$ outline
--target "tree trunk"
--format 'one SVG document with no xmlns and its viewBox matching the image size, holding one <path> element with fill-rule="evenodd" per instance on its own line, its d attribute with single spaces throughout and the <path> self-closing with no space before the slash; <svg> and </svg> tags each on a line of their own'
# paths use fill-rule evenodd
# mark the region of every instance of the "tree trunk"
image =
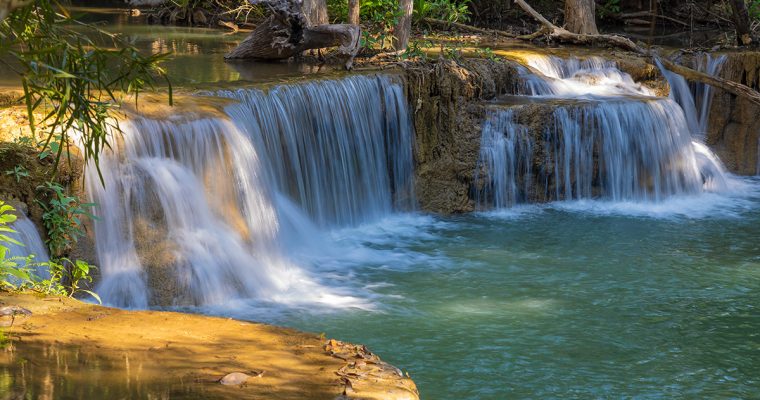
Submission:
<svg viewBox="0 0 760 400">
<path fill-rule="evenodd" d="M 565 28 L 572 33 L 581 34 L 598 34 L 598 30 L 595 21 L 595 0 L 565 0 Z"/>
<path fill-rule="evenodd" d="M 413 0 L 399 0 L 400 14 L 397 26 L 395 28 L 394 48 L 398 51 L 402 51 L 406 49 L 408 45 L 411 33 L 411 27 L 413 8 Z"/>
<path fill-rule="evenodd" d="M 305 15 L 309 26 L 323 25 L 328 23 L 328 16 L 326 0 L 303 0 L 303 12 Z"/>
<path fill-rule="evenodd" d="M 737 37 L 737 44 L 746 46 L 751 44 L 752 40 L 751 38 L 750 21 L 746 5 L 744 0 L 729 0 L 732 8 Z"/>
<path fill-rule="evenodd" d="M 225 59 L 241 59 L 282 60 L 298 55 L 307 50 L 331 47 L 338 47 L 340 54 L 347 57 L 346 68 L 350 69 L 360 46 L 361 30 L 357 25 L 343 24 L 310 26 L 298 0 L 248 0 L 253 4 L 267 4 L 273 14 L 255 29 L 252 33 L 227 55 Z"/>
<path fill-rule="evenodd" d="M 360 21 L 360 0 L 348 0 L 348 23 L 350 24 L 359 25 Z"/>
</svg>

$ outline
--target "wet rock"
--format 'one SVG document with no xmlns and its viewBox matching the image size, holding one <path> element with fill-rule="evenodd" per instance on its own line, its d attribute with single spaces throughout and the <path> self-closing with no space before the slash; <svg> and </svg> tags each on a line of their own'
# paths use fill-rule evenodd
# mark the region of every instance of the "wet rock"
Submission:
<svg viewBox="0 0 760 400">
<path fill-rule="evenodd" d="M 480 59 L 457 61 L 443 60 L 433 63 L 420 63 L 406 68 L 408 98 L 411 105 L 416 137 L 415 147 L 417 198 L 423 210 L 446 214 L 468 212 L 474 210 L 474 204 L 469 193 L 479 153 L 481 126 L 486 114 L 485 102 L 501 94 L 512 93 L 515 87 L 517 75 L 515 63 Z"/>
<path fill-rule="evenodd" d="M 731 172 L 743 175 L 753 175 L 758 172 L 760 144 L 760 121 L 757 117 L 760 113 L 760 107 L 746 99 L 738 97 L 720 90 L 715 90 L 709 115 L 709 122 L 706 143 L 716 153 Z M 756 90 L 760 89 L 760 51 L 747 51 L 726 54 L 727 59 L 721 71 L 720 77 L 744 84 Z"/>
<path fill-rule="evenodd" d="M 223 385 L 241 385 L 247 382 L 249 379 L 262 377 L 264 375 L 264 371 L 259 371 L 254 373 L 254 375 L 250 375 L 240 372 L 236 372 L 230 373 L 221 378 L 218 382 Z"/>
</svg>

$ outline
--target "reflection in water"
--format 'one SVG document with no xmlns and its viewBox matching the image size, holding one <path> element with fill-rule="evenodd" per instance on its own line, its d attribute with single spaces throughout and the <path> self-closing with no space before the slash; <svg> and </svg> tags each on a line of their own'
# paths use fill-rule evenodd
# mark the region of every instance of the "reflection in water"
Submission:
<svg viewBox="0 0 760 400">
<path fill-rule="evenodd" d="M 91 351 L 84 351 L 75 345 L 66 347 L 30 342 L 20 341 L 13 343 L 13 351 L 0 351 L 0 400 L 21 399 L 172 399 L 220 399 L 224 397 L 219 394 L 212 393 L 214 388 L 211 382 L 191 376 L 174 376 L 163 367 L 161 358 L 149 351 L 141 352 L 104 352 L 97 354 Z"/>
<path fill-rule="evenodd" d="M 273 82 L 309 74 L 329 71 L 332 68 L 307 66 L 297 63 L 269 63 L 249 62 L 225 63 L 224 55 L 233 49 L 248 33 L 231 34 L 221 30 L 192 27 L 183 27 L 147 25 L 143 17 L 130 17 L 126 9 L 110 9 L 76 8 L 74 15 L 84 21 L 99 24 L 104 30 L 116 33 L 145 53 L 171 53 L 172 57 L 164 64 L 174 85 L 187 85 L 192 86 L 197 84 L 244 80 L 262 82 Z M 5 65 L 0 62 L 0 86 L 20 86 L 20 79 Z"/>
</svg>

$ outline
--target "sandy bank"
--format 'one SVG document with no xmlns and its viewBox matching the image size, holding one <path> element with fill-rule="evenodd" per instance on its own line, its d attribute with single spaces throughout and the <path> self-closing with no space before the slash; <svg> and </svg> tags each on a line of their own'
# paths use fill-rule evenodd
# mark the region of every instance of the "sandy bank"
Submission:
<svg viewBox="0 0 760 400">
<path fill-rule="evenodd" d="M 5 350 L 0 350 L 0 399 L 35 398 L 99 399 L 120 398 L 188 399 L 418 399 L 416 387 L 410 379 L 363 347 L 321 338 L 315 335 L 279 327 L 228 319 L 178 313 L 149 311 L 128 311 L 86 304 L 73 299 L 46 298 L 30 295 L 0 293 L 0 311 L 16 306 L 32 311 L 32 315 L 16 315 L 11 328 L 11 315 L 0 316 Z M 242 372 L 252 377 L 243 384 L 226 386 L 218 383 L 219 379 L 232 372 Z"/>
</svg>

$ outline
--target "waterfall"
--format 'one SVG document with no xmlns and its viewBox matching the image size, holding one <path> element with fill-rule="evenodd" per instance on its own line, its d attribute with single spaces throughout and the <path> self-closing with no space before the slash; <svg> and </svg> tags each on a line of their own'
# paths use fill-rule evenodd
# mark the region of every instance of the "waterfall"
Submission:
<svg viewBox="0 0 760 400">
<path fill-rule="evenodd" d="M 482 131 L 480 159 L 475 174 L 476 201 L 481 210 L 490 206 L 500 208 L 522 201 L 570 200 L 599 198 L 614 201 L 661 201 L 670 196 L 697 194 L 707 190 L 718 191 L 726 187 L 725 170 L 717 157 L 691 134 L 699 122 L 698 115 L 685 113 L 682 103 L 670 98 L 655 97 L 652 91 L 636 82 L 613 63 L 596 58 L 563 60 L 556 57 L 537 56 L 528 60 L 520 93 L 545 99 L 540 127 L 527 128 L 530 118 L 521 113 L 535 113 L 537 109 L 521 106 L 493 111 L 485 123 Z M 703 108 L 709 100 L 709 93 L 697 103 Z"/>
<path fill-rule="evenodd" d="M 15 232 L 5 234 L 23 245 L 22 246 L 6 243 L 5 245 L 9 250 L 7 257 L 12 258 L 24 259 L 31 255 L 34 256 L 33 263 L 43 263 L 49 261 L 49 257 L 47 247 L 44 243 L 34 223 L 23 213 L 17 213 L 17 219 L 10 226 Z M 49 278 L 49 272 L 46 266 L 31 266 L 27 265 L 37 277 Z"/>
<path fill-rule="evenodd" d="M 181 115 L 161 121 L 138 117 L 122 123 L 123 134 L 111 151 L 101 155 L 100 166 L 105 185 L 101 185 L 94 167 L 87 168 L 88 191 L 97 206 L 96 247 L 102 274 L 99 292 L 108 304 L 142 308 L 155 304 L 216 304 L 235 298 L 252 298 L 268 301 L 338 302 L 335 292 L 321 285 L 307 262 L 294 256 L 299 247 L 317 240 L 311 219 L 321 225 L 355 224 L 381 217 L 393 211 L 395 199 L 400 208 L 413 208 L 412 186 L 411 127 L 401 86 L 386 77 L 357 76 L 348 79 L 275 87 L 269 91 L 247 90 L 217 93 L 240 100 L 240 104 L 227 107 L 225 116 L 191 120 Z"/>
<path fill-rule="evenodd" d="M 44 243 L 34 223 L 22 213 L 17 213 L 17 220 L 11 224 L 10 228 L 14 230 L 14 233 L 5 233 L 11 238 L 23 244 L 23 246 L 11 244 L 5 244 L 9 249 L 8 257 L 17 257 L 24 258 L 30 255 L 35 255 L 35 262 L 45 262 L 49 260 L 47 248 Z"/>
<path fill-rule="evenodd" d="M 576 58 L 564 59 L 554 56 L 533 56 L 528 58 L 527 63 L 528 69 L 522 68 L 521 73 L 522 83 L 518 89 L 518 94 L 530 96 L 546 96 L 566 98 L 586 98 L 596 96 L 610 96 L 633 95 L 652 96 L 653 92 L 644 86 L 635 82 L 630 75 L 618 69 L 616 63 L 597 57 L 591 57 L 581 60 Z"/>
<path fill-rule="evenodd" d="M 317 81 L 291 86 L 281 86 L 267 92 L 256 90 L 223 91 L 215 94 L 239 100 L 240 104 L 228 107 L 227 112 L 239 127 L 248 134 L 261 157 L 269 181 L 274 189 L 287 195 L 307 211 L 319 225 L 353 225 L 387 215 L 394 206 L 410 210 L 414 205 L 412 160 L 413 140 L 412 130 L 402 86 L 383 76 L 374 77 L 356 76 L 337 81 Z"/>
<path fill-rule="evenodd" d="M 480 153 L 475 179 L 476 185 L 482 185 L 481 189 L 476 192 L 476 202 L 481 209 L 490 207 L 504 208 L 525 200 L 531 184 L 531 166 L 532 144 L 526 127 L 516 123 L 513 110 L 508 110 L 497 113 L 487 120 L 483 128 Z M 518 180 L 522 181 L 524 185 L 518 185 Z"/>
<path fill-rule="evenodd" d="M 677 102 L 681 107 L 687 119 L 691 131 L 696 139 L 703 141 L 705 139 L 708 127 L 709 112 L 712 99 L 713 90 L 711 86 L 703 83 L 695 83 L 691 85 L 680 75 L 665 69 L 658 60 L 657 63 L 662 73 L 666 78 L 670 87 L 670 98 Z M 716 57 L 705 53 L 700 53 L 695 56 L 695 67 L 698 71 L 703 72 L 709 75 L 718 75 L 727 58 L 724 54 Z"/>
</svg>

